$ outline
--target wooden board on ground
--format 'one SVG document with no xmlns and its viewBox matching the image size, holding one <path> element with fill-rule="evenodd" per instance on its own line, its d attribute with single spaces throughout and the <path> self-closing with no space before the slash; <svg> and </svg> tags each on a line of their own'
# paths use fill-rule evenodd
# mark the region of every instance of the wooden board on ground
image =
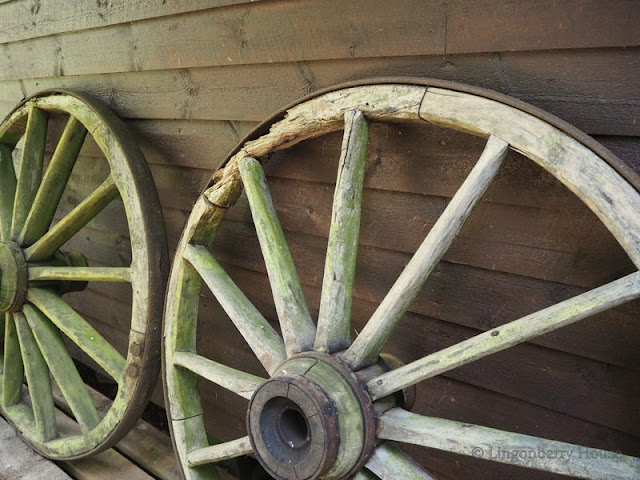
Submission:
<svg viewBox="0 0 640 480">
<path fill-rule="evenodd" d="M 52 480 L 70 480 L 71 478 L 55 464 L 36 453 L 19 437 L 13 427 L 0 417 L 0 479 L 15 480 L 39 480 L 43 479 Z"/>
</svg>

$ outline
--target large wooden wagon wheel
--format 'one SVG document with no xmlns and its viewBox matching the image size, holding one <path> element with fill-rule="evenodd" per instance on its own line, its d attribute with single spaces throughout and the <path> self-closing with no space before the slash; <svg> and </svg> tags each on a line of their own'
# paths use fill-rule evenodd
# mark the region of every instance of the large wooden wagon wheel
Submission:
<svg viewBox="0 0 640 480">
<path fill-rule="evenodd" d="M 490 92 L 439 82 L 400 81 L 349 86 L 317 95 L 286 110 L 234 151 L 195 205 L 181 239 L 171 274 L 165 316 L 165 385 L 175 446 L 187 479 L 215 478 L 211 464 L 242 455 L 254 455 L 272 477 L 285 480 L 321 479 L 425 479 L 434 478 L 397 446 L 411 444 L 477 457 L 481 445 L 518 445 L 520 449 L 569 450 L 575 445 L 412 413 L 412 385 L 620 304 L 640 297 L 639 271 L 404 365 L 382 353 L 388 338 L 497 173 L 509 149 L 522 153 L 558 178 L 594 212 L 622 246 L 636 267 L 640 267 L 640 195 L 631 183 L 597 153 L 598 147 L 562 122 L 517 101 Z M 488 139 L 477 163 L 364 328 L 351 341 L 350 316 L 369 122 L 402 122 L 447 127 Z M 270 153 L 338 129 L 344 129 L 317 323 L 311 318 L 271 197 L 262 166 Z M 209 250 L 227 208 L 234 204 L 243 188 L 246 192 L 270 282 L 281 330 L 282 338 L 226 274 Z M 203 281 L 219 302 L 268 374 L 265 379 L 207 359 L 196 352 L 198 295 Z M 565 459 L 502 457 L 493 460 L 588 479 L 640 477 L 640 459 L 587 448 L 588 454 Z M 202 403 L 196 386 L 199 376 L 249 400 L 246 420 L 247 436 L 211 446 L 204 428 Z"/>
<path fill-rule="evenodd" d="M 154 386 L 159 367 L 160 323 L 167 269 L 167 257 L 164 227 L 154 184 L 141 153 L 121 122 L 111 111 L 90 98 L 70 92 L 52 91 L 39 94 L 21 103 L 0 125 L 0 303 L 3 344 L 0 360 L 0 411 L 29 443 L 46 456 L 57 459 L 79 458 L 109 447 L 119 440 L 138 419 Z M 124 282 L 131 285 L 132 303 L 127 353 L 119 351 L 65 300 L 65 293 L 84 290 L 88 282 Z M 91 246 L 73 241 L 82 234 L 82 228 L 119 197 L 124 207 L 131 244 L 131 264 L 124 266 L 90 266 Z M 108 163 L 107 172 L 100 185 L 68 212 L 56 213 L 87 135 L 92 137 Z M 88 391 L 70 354 L 67 343 L 73 344 L 99 365 L 117 384 L 117 394 L 110 408 L 97 404 Z M 67 122 L 63 132 L 57 139 L 48 125 L 53 116 Z M 80 427 L 56 413 L 54 401 L 70 413 Z M 55 148 L 50 158 L 45 153 L 48 131 Z M 67 241 L 85 246 L 87 252 L 69 251 Z"/>
</svg>

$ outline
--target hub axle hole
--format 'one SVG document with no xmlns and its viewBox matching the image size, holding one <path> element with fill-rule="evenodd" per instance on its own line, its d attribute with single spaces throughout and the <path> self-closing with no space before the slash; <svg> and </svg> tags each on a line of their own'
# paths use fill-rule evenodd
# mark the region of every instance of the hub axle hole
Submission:
<svg viewBox="0 0 640 480">
<path fill-rule="evenodd" d="M 293 449 L 298 449 L 307 445 L 310 441 L 309 430 L 309 426 L 307 421 L 303 414 L 296 409 L 290 408 L 283 411 L 278 423 L 278 428 L 281 439 L 290 447 Z"/>
</svg>

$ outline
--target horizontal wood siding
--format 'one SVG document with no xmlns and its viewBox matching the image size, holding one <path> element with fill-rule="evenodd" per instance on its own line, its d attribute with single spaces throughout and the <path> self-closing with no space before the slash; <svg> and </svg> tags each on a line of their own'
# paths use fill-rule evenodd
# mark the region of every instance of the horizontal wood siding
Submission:
<svg viewBox="0 0 640 480">
<path fill-rule="evenodd" d="M 243 136 L 277 110 L 311 92 L 337 83 L 379 76 L 418 76 L 457 81 L 491 89 L 521 99 L 556 115 L 596 138 L 640 174 L 640 8 L 635 0 L 594 1 L 450 0 L 427 2 L 420 0 L 208 0 L 113 0 L 92 2 L 53 0 L 0 1 L 0 118 L 25 97 L 45 89 L 68 88 L 92 94 L 117 111 L 138 140 L 157 184 L 172 252 L 195 200 L 221 161 Z M 510 154 L 497 178 L 395 332 L 387 349 L 407 362 L 632 272 L 631 262 L 594 215 L 554 178 L 517 154 Z M 417 412 L 640 456 L 639 376 L 640 302 L 636 301 L 419 384 Z M 361 232 L 353 305 L 353 328 L 359 332 L 483 151 L 484 141 L 444 129 L 372 124 L 368 150 Z M 266 167 L 268 180 L 313 318 L 317 317 L 341 135 L 332 134 L 274 155 Z M 214 250 L 221 264 L 275 328 L 279 327 L 247 202 L 244 195 L 224 220 Z M 95 284 L 82 294 L 70 294 L 70 303 L 121 351 L 125 352 L 131 292 L 127 284 Z M 209 291 L 202 290 L 200 353 L 262 376 L 261 367 Z M 126 221 L 118 204 L 105 210 L 66 247 L 86 252 L 91 265 L 126 265 L 131 256 Z M 443 479 L 549 479 L 550 475 L 474 459 L 414 448 L 410 450 Z M 207 424 L 214 435 L 229 439 L 243 435 L 246 401 L 202 381 Z M 97 145 L 86 141 L 57 215 L 59 219 L 101 182 L 106 172 Z M 61 119 L 52 119 L 49 132 L 52 137 L 65 126 Z M 162 404 L 160 387 L 152 399 Z"/>
</svg>

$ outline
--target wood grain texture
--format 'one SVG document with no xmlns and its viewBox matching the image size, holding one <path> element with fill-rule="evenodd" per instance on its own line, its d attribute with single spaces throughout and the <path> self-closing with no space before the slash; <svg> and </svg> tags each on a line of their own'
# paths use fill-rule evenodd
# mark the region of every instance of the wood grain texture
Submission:
<svg viewBox="0 0 640 480">
<path fill-rule="evenodd" d="M 560 440 L 571 441 L 571 437 L 562 437 L 562 430 L 573 431 L 587 427 L 584 421 L 633 434 L 628 418 L 634 417 L 635 379 L 638 371 L 622 368 L 529 344 L 522 344 L 446 374 L 447 378 L 468 384 L 470 390 L 453 396 L 460 402 L 460 396 L 471 395 L 476 389 L 501 394 L 524 403 L 520 408 L 529 409 L 524 404 L 535 405 L 557 413 L 561 412 L 580 420 L 570 426 L 564 421 L 565 427 L 554 429 L 553 434 Z M 420 358 L 427 352 L 437 351 L 476 335 L 480 330 L 466 328 L 424 316 L 408 314 L 395 335 L 391 338 L 386 351 L 398 356 L 407 362 Z M 201 338 L 198 351 L 214 360 L 240 368 L 250 365 L 238 342 L 226 333 L 224 320 L 220 318 L 218 334 L 225 336 L 219 339 L 220 345 L 212 345 L 212 337 Z M 251 301 L 265 312 L 273 311 L 267 317 L 274 322 L 276 317 L 268 291 L 267 277 L 240 269 L 234 269 L 228 264 L 224 265 L 240 287 L 251 294 Z M 478 396 L 478 404 L 471 410 L 477 415 L 486 415 L 493 423 L 499 418 L 509 418 L 521 425 L 525 419 L 520 417 L 519 410 L 481 410 L 482 406 L 488 404 Z M 378 305 L 372 301 L 354 299 L 353 329 L 359 331 Z M 431 404 L 441 403 L 447 399 L 440 387 L 436 386 L 421 402 L 422 408 L 429 409 Z M 319 288 L 306 287 L 305 292 L 313 312 L 317 311 L 320 297 Z M 537 409 L 527 421 L 529 431 L 536 435 L 534 418 L 547 416 Z M 470 304 L 475 305 L 482 296 L 466 292 Z M 232 405 L 237 405 L 230 395 L 227 400 L 221 395 L 216 405 L 228 401 Z M 234 357 L 224 354 L 225 345 L 233 345 Z M 456 415 L 456 403 L 448 406 L 447 415 Z M 511 296 L 515 301 L 525 297 L 526 293 L 516 293 Z M 212 303 L 207 302 L 201 306 L 217 313 Z M 462 415 L 473 403 L 468 405 L 457 414 Z M 579 434 L 573 437 L 573 442 L 580 442 Z M 569 335 L 565 343 L 570 343 L 574 335 Z M 428 388 L 430 382 L 426 382 L 419 388 Z M 596 436 L 583 434 L 594 441 Z M 501 428 L 512 428 L 503 424 Z"/>
<path fill-rule="evenodd" d="M 189 1 L 173 0 L 168 1 L 156 0 L 112 0 L 108 2 L 70 2 L 63 0 L 52 0 L 35 2 L 28 0 L 5 0 L 0 8 L 0 43 L 7 43 L 74 31 L 91 29 L 148 19 L 243 3 L 250 0 L 193 0 Z"/>
<path fill-rule="evenodd" d="M 489 428 L 442 419 L 413 414 L 402 409 L 394 408 L 379 417 L 379 437 L 406 443 L 411 443 L 499 462 L 522 466 L 529 468 L 572 476 L 578 478 L 592 479 L 607 478 L 634 479 L 640 474 L 640 459 L 622 455 L 616 452 L 608 452 Z"/>
<path fill-rule="evenodd" d="M 549 0 L 530 2 L 526 0 L 509 1 L 505 0 L 486 0 L 470 2 L 462 0 L 448 0 L 447 5 L 447 53 L 465 53 L 481 51 L 509 51 L 523 49 L 589 48 L 596 47 L 615 46 L 626 47 L 640 44 L 640 36 L 636 27 L 640 20 L 640 11 L 633 0 L 617 0 L 604 3 L 581 0 L 572 0 L 559 3 Z M 585 35 L 588 30 L 591 34 Z"/>
<path fill-rule="evenodd" d="M 72 480 L 65 472 L 52 462 L 46 461 L 39 455 L 27 444 L 20 438 L 14 428 L 0 417 L 0 444 L 2 444 L 0 451 L 0 474 L 5 478 L 10 478 L 14 480 L 39 480 L 43 478 L 50 480 Z"/>
<path fill-rule="evenodd" d="M 2 82 L 0 86 L 2 111 L 7 112 L 25 95 L 48 88 L 72 88 L 87 92 L 101 99 L 124 118 L 245 120 L 259 121 L 305 94 L 341 82 L 376 76 L 403 75 L 427 76 L 463 82 L 488 88 L 525 100 L 554 114 L 591 134 L 611 134 L 638 135 L 638 103 L 635 96 L 640 76 L 640 58 L 636 48 L 622 49 L 597 49 L 530 52 L 503 52 L 496 54 L 450 55 L 445 62 L 441 56 L 411 56 L 313 61 L 125 73 L 109 73 L 102 75 L 63 76 Z"/>
<path fill-rule="evenodd" d="M 305 1 L 261 2 L 168 17 L 10 43 L 0 52 L 0 60 L 7 65 L 0 74 L 0 79 L 11 79 L 118 72 L 148 71 L 169 68 L 176 69 L 220 65 L 254 64 L 321 59 L 392 56 L 401 50 L 406 54 L 444 54 L 445 8 L 441 3 L 427 3 L 414 0 L 400 0 L 390 4 L 381 0 L 366 2 Z M 109 45 L 109 56 L 102 55 L 100 63 L 93 60 L 105 44 Z M 384 11 L 384 16 L 367 15 L 373 10 Z M 407 36 L 406 31 L 419 31 L 423 35 Z M 163 42 L 156 42 L 158 32 L 162 32 Z"/>
</svg>

